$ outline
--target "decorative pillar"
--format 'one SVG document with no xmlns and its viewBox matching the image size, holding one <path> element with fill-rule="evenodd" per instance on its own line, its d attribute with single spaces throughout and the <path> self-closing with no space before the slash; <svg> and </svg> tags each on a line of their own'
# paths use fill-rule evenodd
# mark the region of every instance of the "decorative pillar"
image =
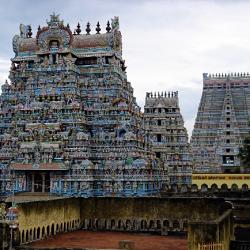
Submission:
<svg viewBox="0 0 250 250">
<path fill-rule="evenodd" d="M 44 194 L 45 190 L 45 173 L 43 173 L 41 174 L 42 178 L 42 191 Z"/>
<path fill-rule="evenodd" d="M 35 177 L 33 172 L 32 174 L 32 188 L 31 192 L 34 192 L 34 178 L 35 180 L 34 176 Z"/>
</svg>

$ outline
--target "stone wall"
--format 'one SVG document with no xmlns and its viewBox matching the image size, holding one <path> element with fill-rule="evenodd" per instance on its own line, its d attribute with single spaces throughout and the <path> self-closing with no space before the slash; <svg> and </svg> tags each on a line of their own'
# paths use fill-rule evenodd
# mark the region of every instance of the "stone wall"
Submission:
<svg viewBox="0 0 250 250">
<path fill-rule="evenodd" d="M 205 243 L 218 242 L 216 243 L 222 242 L 224 245 L 224 249 L 229 250 L 230 242 L 233 238 L 233 222 L 232 211 L 228 210 L 225 212 L 219 217 L 215 220 L 206 220 L 202 221 L 190 222 L 188 226 L 188 242 L 189 250 L 194 250 L 198 249 L 198 243 Z"/>
<path fill-rule="evenodd" d="M 29 202 L 19 204 L 19 232 L 14 232 L 14 241 L 24 244 L 30 242 L 48 237 L 48 236 L 67 231 L 76 230 L 80 228 L 91 230 L 118 231 L 143 232 L 155 232 L 164 235 L 171 231 L 188 231 L 188 225 L 191 223 L 207 221 L 214 221 L 221 216 L 229 208 L 223 198 L 191 198 L 179 197 L 163 198 L 150 197 L 146 198 L 71 198 L 43 201 Z M 204 223 L 203 227 L 208 228 Z"/>
<path fill-rule="evenodd" d="M 219 215 L 220 209 L 224 203 L 224 199 L 216 198 L 180 198 L 182 197 L 174 198 L 159 198 L 151 197 L 149 198 L 97 198 L 81 199 L 81 212 L 82 220 L 84 217 L 109 218 L 125 218 L 132 217 L 136 218 L 141 217 L 145 219 L 153 219 L 171 217 L 172 219 L 176 218 L 187 218 L 190 220 L 213 219 L 214 219 Z"/>
<path fill-rule="evenodd" d="M 70 231 L 80 228 L 80 199 L 69 198 L 71 199 L 64 199 L 48 201 L 44 201 L 34 202 L 19 204 L 20 211 L 19 218 L 19 222 L 20 242 L 25 243 L 44 238 L 49 235 L 54 235 L 60 232 Z"/>
<path fill-rule="evenodd" d="M 140 232 L 157 232 L 163 234 L 168 234 L 169 231 L 187 231 L 188 222 L 192 221 L 215 220 L 226 209 L 224 206 L 224 200 L 222 199 L 202 198 L 152 198 L 136 198 L 132 199 L 114 198 L 99 198 L 81 199 L 81 220 L 83 224 L 83 228 L 91 230 L 131 231 Z"/>
</svg>

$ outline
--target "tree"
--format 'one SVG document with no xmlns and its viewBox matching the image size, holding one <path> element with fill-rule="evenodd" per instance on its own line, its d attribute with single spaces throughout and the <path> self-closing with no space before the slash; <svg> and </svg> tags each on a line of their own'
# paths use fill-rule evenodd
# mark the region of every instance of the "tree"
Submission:
<svg viewBox="0 0 250 250">
<path fill-rule="evenodd" d="M 245 138 L 243 142 L 243 146 L 240 148 L 239 152 L 239 156 L 241 160 L 243 166 L 247 168 L 250 168 L 250 132 L 249 135 Z"/>
</svg>

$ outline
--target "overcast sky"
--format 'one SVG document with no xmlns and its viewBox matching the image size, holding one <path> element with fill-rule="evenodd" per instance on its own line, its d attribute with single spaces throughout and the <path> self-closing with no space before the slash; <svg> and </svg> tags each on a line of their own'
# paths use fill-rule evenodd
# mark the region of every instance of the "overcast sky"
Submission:
<svg viewBox="0 0 250 250">
<path fill-rule="evenodd" d="M 103 1 L 91 0 L 44 0 L 40 1 L 30 0 L 0 0 L 0 22 L 1 26 L 0 39 L 0 79 L 1 85 L 7 77 L 10 64 L 8 60 L 14 56 L 12 49 L 12 38 L 15 34 L 19 34 L 19 23 L 31 24 L 34 34 L 39 24 L 42 26 L 46 24 L 46 20 L 52 12 L 59 13 L 61 18 L 73 28 L 80 22 L 83 30 L 88 20 L 92 25 L 92 30 L 95 29 L 95 25 L 99 20 L 103 31 L 108 20 L 115 16 L 120 16 L 120 27 L 123 37 L 123 56 L 126 61 L 128 79 L 132 84 L 138 104 L 143 108 L 146 91 L 179 91 L 179 97 L 182 114 L 190 136 L 192 131 L 202 91 L 202 73 L 231 72 L 249 72 L 250 50 L 250 20 L 249 15 L 250 1 L 231 0 L 203 1 L 153 0 L 149 1 L 143 0 L 107 0 Z"/>
</svg>

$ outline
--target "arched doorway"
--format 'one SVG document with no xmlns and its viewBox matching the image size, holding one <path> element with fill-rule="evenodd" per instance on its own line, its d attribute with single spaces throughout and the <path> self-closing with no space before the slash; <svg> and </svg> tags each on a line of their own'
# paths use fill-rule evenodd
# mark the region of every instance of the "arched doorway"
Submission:
<svg viewBox="0 0 250 250">
<path fill-rule="evenodd" d="M 111 220 L 111 230 L 115 230 L 115 220 Z"/>
<path fill-rule="evenodd" d="M 37 239 L 40 239 L 40 227 L 38 227 L 37 230 Z"/>
<path fill-rule="evenodd" d="M 26 242 L 25 240 L 26 243 L 29 242 L 29 231 L 27 229 L 26 234 Z"/>
<path fill-rule="evenodd" d="M 51 229 L 51 233 L 50 231 L 51 235 L 55 235 L 54 224 L 52 224 Z"/>
</svg>

